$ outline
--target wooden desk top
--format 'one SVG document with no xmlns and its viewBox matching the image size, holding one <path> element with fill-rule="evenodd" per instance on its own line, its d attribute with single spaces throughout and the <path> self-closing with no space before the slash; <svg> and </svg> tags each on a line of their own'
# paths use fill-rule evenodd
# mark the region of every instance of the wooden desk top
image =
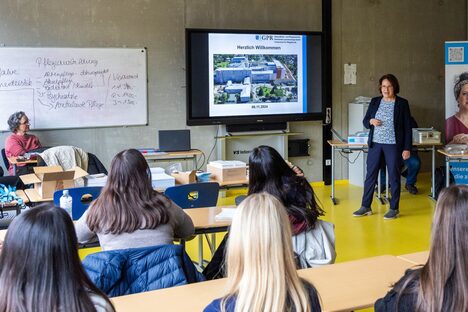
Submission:
<svg viewBox="0 0 468 312">
<path fill-rule="evenodd" d="M 442 149 L 438 149 L 437 152 L 447 157 L 452 158 L 464 159 L 468 159 L 468 154 L 453 154 L 449 153 Z"/>
<path fill-rule="evenodd" d="M 202 152 L 198 150 L 189 150 L 191 151 L 170 152 L 164 153 L 148 154 L 144 153 L 143 155 L 145 159 L 150 160 L 174 159 L 188 158 L 192 158 L 202 154 Z"/>
<path fill-rule="evenodd" d="M 28 203 L 30 201 L 23 190 L 16 190 L 16 195 L 22 199 L 24 203 Z M 7 203 L 3 203 L 3 206 L 15 206 L 17 205 L 17 201 L 15 199 L 14 201 Z"/>
<path fill-rule="evenodd" d="M 418 252 L 409 254 L 405 254 L 397 257 L 401 259 L 407 261 L 416 265 L 423 265 L 427 262 L 429 255 L 429 251 L 421 251 L 423 252 Z"/>
<path fill-rule="evenodd" d="M 37 164 L 37 159 L 33 159 L 20 161 L 17 160 L 17 157 L 8 157 L 9 162 L 13 165 L 22 164 Z"/>
<path fill-rule="evenodd" d="M 196 230 L 206 230 L 211 229 L 222 228 L 227 227 L 231 225 L 232 220 L 216 220 L 215 216 L 221 212 L 222 208 L 235 208 L 235 206 L 225 206 L 221 207 L 213 207 L 201 208 L 183 209 L 191 218 L 194 224 Z"/>
<path fill-rule="evenodd" d="M 327 140 L 328 144 L 333 147 L 340 147 L 347 148 L 345 147 L 356 148 L 366 148 L 368 144 L 359 144 L 355 143 L 351 144 L 346 142 L 343 142 L 339 140 L 334 139 L 332 140 Z M 418 148 L 431 147 L 437 147 L 445 145 L 442 143 L 412 143 L 412 146 Z"/>
<path fill-rule="evenodd" d="M 317 289 L 322 300 L 322 311 L 346 311 L 371 307 L 377 299 L 383 297 L 390 288 L 391 284 L 403 276 L 405 270 L 413 266 L 413 264 L 393 256 L 381 256 L 310 269 L 298 270 L 301 277 L 313 283 Z M 113 298 L 113 302 L 117 311 L 121 312 L 130 311 L 153 311 L 155 307 L 162 310 L 179 311 L 202 311 L 212 300 L 221 296 L 225 285 L 226 279 L 217 280 L 193 284 Z"/>
<path fill-rule="evenodd" d="M 25 192 L 31 203 L 45 202 L 52 201 L 53 201 L 53 198 L 41 198 L 35 189 L 25 189 Z"/>
<path fill-rule="evenodd" d="M 327 140 L 328 144 L 333 147 L 358 147 L 362 148 L 366 147 L 367 149 L 367 144 L 352 144 L 345 142 L 339 141 L 341 140 L 337 140 L 333 139 L 335 140 Z"/>
</svg>

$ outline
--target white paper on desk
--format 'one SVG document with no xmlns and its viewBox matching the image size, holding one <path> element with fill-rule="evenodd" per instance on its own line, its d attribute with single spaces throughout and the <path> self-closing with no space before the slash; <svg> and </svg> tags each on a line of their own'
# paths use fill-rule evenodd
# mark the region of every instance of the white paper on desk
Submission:
<svg viewBox="0 0 468 312">
<path fill-rule="evenodd" d="M 215 216 L 215 220 L 219 221 L 222 220 L 232 220 L 235 214 L 237 209 L 235 208 L 222 208 L 222 210 L 220 213 Z"/>
</svg>

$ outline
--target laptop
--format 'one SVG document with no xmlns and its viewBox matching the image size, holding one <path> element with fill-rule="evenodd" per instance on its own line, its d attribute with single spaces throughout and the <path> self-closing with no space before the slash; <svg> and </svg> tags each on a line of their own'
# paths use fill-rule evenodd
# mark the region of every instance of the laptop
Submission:
<svg viewBox="0 0 468 312">
<path fill-rule="evenodd" d="M 164 152 L 187 151 L 191 150 L 190 135 L 190 130 L 158 130 L 159 136 L 159 151 Z"/>
</svg>

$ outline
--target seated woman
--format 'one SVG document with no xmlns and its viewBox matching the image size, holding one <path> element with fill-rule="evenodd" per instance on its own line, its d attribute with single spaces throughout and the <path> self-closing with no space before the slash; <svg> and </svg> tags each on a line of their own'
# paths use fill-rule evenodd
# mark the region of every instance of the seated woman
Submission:
<svg viewBox="0 0 468 312">
<path fill-rule="evenodd" d="M 233 219 L 231 227 L 227 250 L 227 285 L 223 297 L 215 300 L 205 308 L 204 312 L 226 311 L 321 311 L 320 304 L 317 292 L 311 284 L 298 278 L 293 255 L 291 240 L 291 228 L 288 224 L 288 217 L 284 206 L 272 195 L 265 193 L 260 193 L 248 196 L 239 206 Z"/>
<path fill-rule="evenodd" d="M 260 146 L 253 149 L 249 158 L 249 195 L 264 192 L 268 193 L 276 197 L 285 206 L 292 229 L 292 235 L 293 249 L 296 255 L 298 267 L 305 268 L 334 263 L 336 257 L 334 228 L 333 224 L 317 219 L 325 213 L 318 204 L 313 190 L 300 168 L 288 164 L 275 149 L 269 146 Z M 225 244 L 227 235 L 221 243 L 211 261 L 203 272 L 207 279 L 214 279 L 223 277 L 224 257 Z M 240 203 L 236 197 L 236 204 Z"/>
<path fill-rule="evenodd" d="M 78 312 L 85 311 L 108 312 L 114 311 L 112 304 L 109 300 L 89 279 L 82 267 L 77 248 L 77 240 L 72 221 L 65 210 L 55 207 L 51 204 L 44 204 L 32 209 L 28 210 L 15 218 L 9 227 L 0 257 L 0 311 L 4 312 L 23 311 L 67 311 Z"/>
<path fill-rule="evenodd" d="M 432 238 L 428 261 L 424 266 L 408 271 L 395 285 L 393 289 L 383 298 L 378 300 L 375 304 L 375 311 L 468 311 L 468 186 L 462 185 L 454 185 L 442 191 L 437 202 L 432 224 Z"/>
<path fill-rule="evenodd" d="M 260 146 L 253 149 L 249 158 L 249 195 L 262 192 L 266 192 L 276 197 L 286 208 L 292 229 L 293 241 L 293 249 L 298 257 L 298 262 L 302 268 L 334 263 L 336 255 L 334 229 L 332 224 L 318 219 L 324 212 L 319 205 L 313 190 L 300 169 L 292 167 L 287 163 L 275 149 L 269 146 Z"/>
<path fill-rule="evenodd" d="M 36 136 L 28 133 L 30 129 L 30 125 L 29 120 L 25 113 L 20 111 L 11 115 L 8 120 L 8 124 L 12 134 L 6 139 L 5 144 L 5 153 L 7 157 L 15 157 L 20 156 L 32 150 L 40 148 L 41 144 Z M 24 165 L 18 163 L 17 168 L 17 176 L 28 172 L 24 169 Z M 14 175 L 13 167 L 10 163 L 10 167 L 8 168 L 10 175 Z"/>
<path fill-rule="evenodd" d="M 134 149 L 128 149 L 117 154 L 112 161 L 107 181 L 99 197 L 91 204 L 89 208 L 75 224 L 79 243 L 86 243 L 98 239 L 103 250 L 109 250 L 144 247 L 166 244 L 172 244 L 175 237 L 180 238 L 186 238 L 194 234 L 194 226 L 190 217 L 179 207 L 164 195 L 152 189 L 151 173 L 147 163 L 141 153 Z"/>
</svg>

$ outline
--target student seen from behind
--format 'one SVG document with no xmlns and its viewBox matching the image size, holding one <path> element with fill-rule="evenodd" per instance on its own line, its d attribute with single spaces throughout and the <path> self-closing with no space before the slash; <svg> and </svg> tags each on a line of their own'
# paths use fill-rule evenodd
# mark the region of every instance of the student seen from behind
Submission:
<svg viewBox="0 0 468 312">
<path fill-rule="evenodd" d="M 134 149 L 128 149 L 117 154 L 112 161 L 107 181 L 99 197 L 91 204 L 89 208 L 75 224 L 79 243 L 86 243 L 98 239 L 103 250 L 111 250 L 146 247 L 173 243 L 174 238 L 186 238 L 194 235 L 194 226 L 190 217 L 178 206 L 165 196 L 152 188 L 151 173 L 146 161 L 140 152 Z"/>
<path fill-rule="evenodd" d="M 260 193 L 248 196 L 238 207 L 230 229 L 230 235 L 227 246 L 227 284 L 222 298 L 214 300 L 205 308 L 204 312 L 225 311 L 247 311 L 251 312 L 270 311 L 297 311 L 320 311 L 320 303 L 316 289 L 309 283 L 298 278 L 292 249 L 291 232 L 285 207 L 272 195 L 265 193 Z"/>
<path fill-rule="evenodd" d="M 386 296 L 375 303 L 375 312 L 398 311 L 402 312 L 409 311 L 435 312 L 442 311 L 468 311 L 468 186 L 462 185 L 454 185 L 442 191 L 438 199 L 432 225 L 431 244 L 428 260 L 426 264 L 420 267 L 406 272 L 405 276 L 400 279 Z"/>
<path fill-rule="evenodd" d="M 3 246 L 0 257 L 0 312 L 60 311 L 79 312 L 112 312 L 114 308 L 109 300 L 89 279 L 81 265 L 78 253 L 78 244 L 72 220 L 64 209 L 55 207 L 51 204 L 44 204 L 25 212 L 14 219 L 9 228 Z"/>
</svg>

